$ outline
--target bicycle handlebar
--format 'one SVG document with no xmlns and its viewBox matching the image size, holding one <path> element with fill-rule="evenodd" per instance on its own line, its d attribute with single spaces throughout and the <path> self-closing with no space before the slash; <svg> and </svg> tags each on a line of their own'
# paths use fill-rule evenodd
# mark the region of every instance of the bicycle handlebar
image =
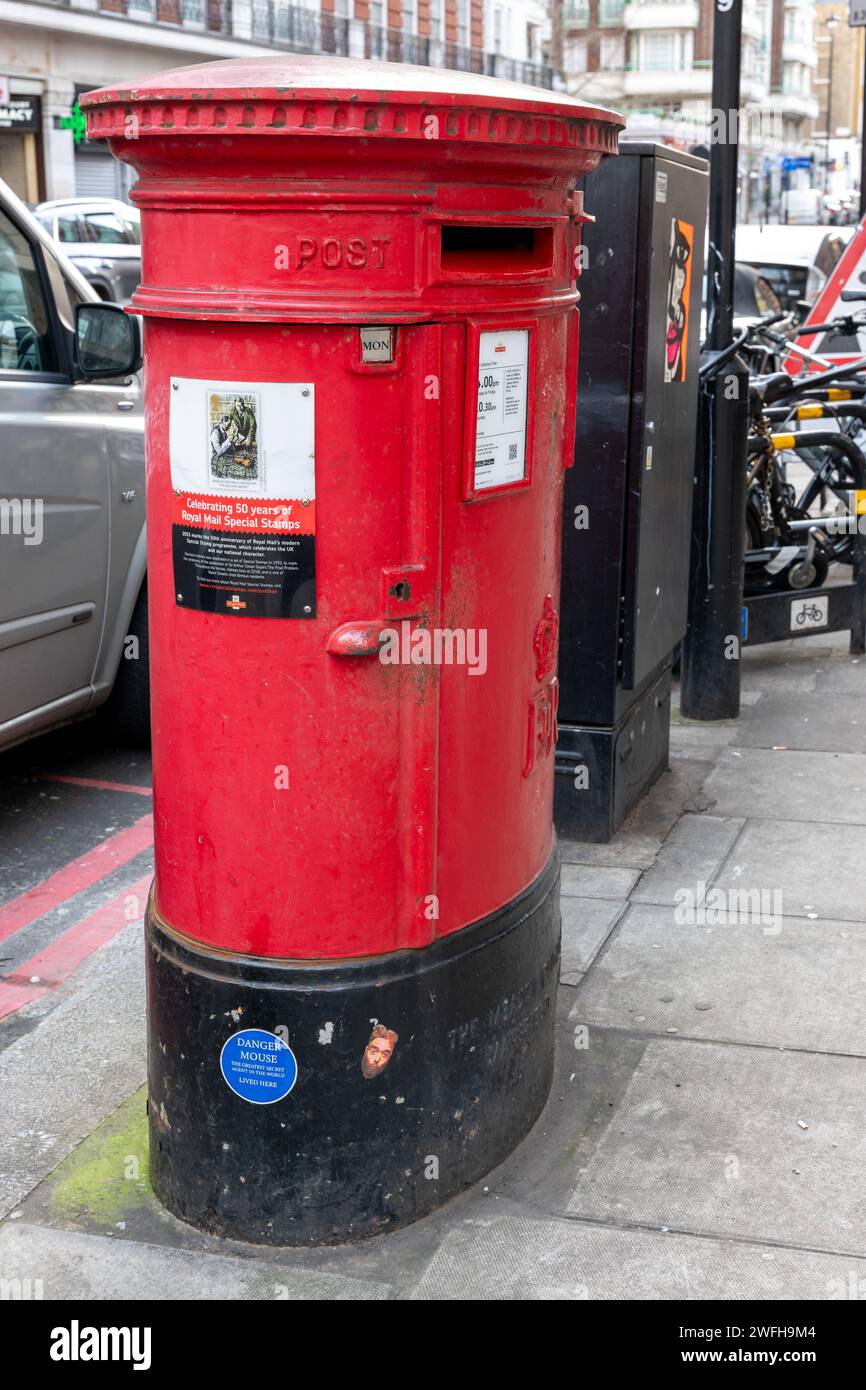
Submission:
<svg viewBox="0 0 866 1390">
<path fill-rule="evenodd" d="M 719 350 L 716 355 L 699 367 L 698 374 L 699 383 L 703 383 L 719 372 L 736 354 L 745 343 L 753 329 L 749 325 L 726 348 Z"/>
</svg>

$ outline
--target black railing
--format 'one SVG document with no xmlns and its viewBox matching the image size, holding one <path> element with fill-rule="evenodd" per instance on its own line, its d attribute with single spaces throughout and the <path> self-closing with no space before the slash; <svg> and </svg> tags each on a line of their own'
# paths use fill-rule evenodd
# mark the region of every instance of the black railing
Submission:
<svg viewBox="0 0 866 1390">
<path fill-rule="evenodd" d="M 450 69 L 483 74 L 485 70 L 485 54 L 480 50 L 470 48 L 452 43 L 444 43 L 444 61 L 443 66 Z"/>
<path fill-rule="evenodd" d="M 98 9 L 103 13 L 119 15 L 148 22 L 227 36 L 232 36 L 232 0 L 98 0 Z M 85 8 L 76 4 L 76 0 L 62 0 L 66 8 Z"/>
<path fill-rule="evenodd" d="M 318 12 L 295 6 L 280 4 L 278 0 L 255 0 L 251 7 L 251 20 L 249 36 L 238 32 L 240 25 L 236 26 L 235 37 L 248 37 L 254 42 L 301 52 L 347 55 L 349 51 L 349 19 L 330 13 Z M 230 0 L 221 0 L 228 8 Z"/>
<path fill-rule="evenodd" d="M 372 25 L 364 23 L 365 48 L 364 57 L 426 66 L 431 63 L 431 41 L 428 37 L 404 33 L 402 30 Z"/>
<path fill-rule="evenodd" d="M 518 60 L 506 58 L 496 54 L 484 53 L 485 71 L 488 75 L 530 85 L 552 88 L 554 73 L 552 68 Z"/>
<path fill-rule="evenodd" d="M 486 74 L 548 89 L 553 86 L 553 69 L 539 64 L 519 61 L 465 46 L 313 10 L 275 0 L 254 0 L 250 3 L 235 3 L 231 0 L 97 0 L 101 13 L 242 40 L 281 50 L 347 56 L 352 52 L 367 58 Z M 67 9 L 79 8 L 77 0 L 58 0 Z M 353 25 L 356 38 L 351 44 Z"/>
</svg>

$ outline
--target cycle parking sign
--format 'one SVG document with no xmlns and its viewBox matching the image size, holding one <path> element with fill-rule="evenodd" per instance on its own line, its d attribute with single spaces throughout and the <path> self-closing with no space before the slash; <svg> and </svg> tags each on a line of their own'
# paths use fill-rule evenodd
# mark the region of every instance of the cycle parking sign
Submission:
<svg viewBox="0 0 866 1390">
<path fill-rule="evenodd" d="M 819 629 L 827 626 L 829 619 L 829 599 L 827 595 L 819 596 L 815 595 L 792 600 L 790 611 L 790 630 L 795 633 L 811 629 Z"/>
</svg>

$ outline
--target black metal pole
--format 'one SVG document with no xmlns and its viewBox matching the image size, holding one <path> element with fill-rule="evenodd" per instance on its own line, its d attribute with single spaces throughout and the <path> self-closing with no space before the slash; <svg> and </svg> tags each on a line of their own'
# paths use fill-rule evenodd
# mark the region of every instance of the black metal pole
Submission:
<svg viewBox="0 0 866 1390">
<path fill-rule="evenodd" d="M 741 359 L 734 358 L 700 390 L 693 518 L 688 630 L 682 648 L 681 708 L 685 717 L 709 720 L 736 717 L 740 707 L 740 644 L 742 601 L 747 427 L 748 423 L 748 375 Z M 708 341 L 703 362 L 729 346 L 733 339 L 734 260 L 737 201 L 738 141 L 742 0 L 714 0 L 712 105 L 716 138 L 711 147 L 707 284 Z"/>
<path fill-rule="evenodd" d="M 712 102 L 716 137 L 711 145 L 708 225 L 709 239 L 707 287 L 708 349 L 719 351 L 731 342 L 733 325 L 734 260 L 738 174 L 738 123 L 734 115 L 739 109 L 742 20 L 742 0 L 715 0 L 713 47 Z"/>
</svg>

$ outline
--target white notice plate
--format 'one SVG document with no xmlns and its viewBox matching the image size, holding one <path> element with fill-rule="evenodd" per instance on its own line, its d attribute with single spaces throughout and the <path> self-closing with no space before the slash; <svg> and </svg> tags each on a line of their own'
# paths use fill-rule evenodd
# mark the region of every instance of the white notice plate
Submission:
<svg viewBox="0 0 866 1390">
<path fill-rule="evenodd" d="M 526 446 L 529 357 L 529 329 L 498 332 L 482 332 L 479 337 L 476 446 L 474 468 L 474 490 L 478 492 L 522 481 L 526 476 Z"/>
</svg>

